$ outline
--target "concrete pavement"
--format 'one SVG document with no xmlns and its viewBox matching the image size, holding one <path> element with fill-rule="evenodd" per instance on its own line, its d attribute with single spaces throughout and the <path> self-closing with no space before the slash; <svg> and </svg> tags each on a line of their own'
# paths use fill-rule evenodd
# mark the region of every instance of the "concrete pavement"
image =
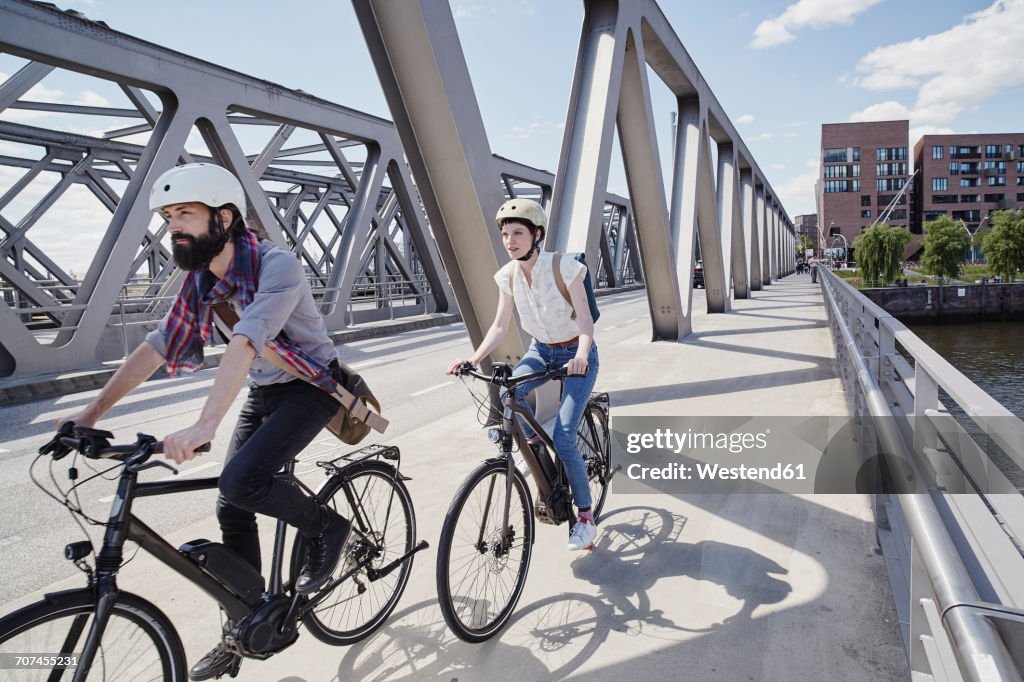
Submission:
<svg viewBox="0 0 1024 682">
<path fill-rule="evenodd" d="M 567 528 L 538 525 L 530 576 L 516 612 L 504 632 L 480 646 L 463 643 L 448 632 L 437 605 L 434 581 L 435 547 L 417 555 L 410 583 L 395 613 L 377 634 L 357 646 L 333 649 L 304 633 L 296 645 L 264 662 L 245 661 L 240 679 L 265 680 L 518 680 L 580 678 L 591 680 L 774 680 L 778 679 L 901 680 L 909 677 L 882 558 L 877 553 L 870 498 L 856 495 L 703 495 L 616 494 L 614 483 L 600 525 L 602 533 L 593 552 L 575 555 L 563 549 Z M 833 368 L 833 353 L 819 287 L 804 275 L 790 276 L 734 306 L 731 314 L 695 316 L 696 333 L 683 343 L 650 343 L 648 329 L 617 343 L 600 344 L 602 369 L 597 388 L 611 392 L 612 415 L 847 415 L 845 398 Z M 466 409 L 397 437 L 417 514 L 419 536 L 435 545 L 447 506 L 456 488 L 478 461 L 492 454 L 467 397 Z M 179 629 L 191 662 L 213 645 L 220 625 L 217 610 L 201 593 L 141 553 L 121 572 L 121 586 L 157 602 Z M 219 534 L 213 516 L 171 534 L 172 543 Z M 52 589 L 79 585 L 77 578 L 54 585 Z"/>
</svg>

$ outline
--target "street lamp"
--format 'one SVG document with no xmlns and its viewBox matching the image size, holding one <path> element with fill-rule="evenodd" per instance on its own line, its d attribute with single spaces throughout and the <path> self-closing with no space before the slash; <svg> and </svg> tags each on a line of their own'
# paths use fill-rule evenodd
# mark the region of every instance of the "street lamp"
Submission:
<svg viewBox="0 0 1024 682">
<path fill-rule="evenodd" d="M 976 250 L 974 244 L 974 236 L 980 231 L 982 226 L 991 216 L 984 216 L 979 222 L 977 227 L 973 233 L 963 220 L 959 219 L 960 224 L 968 234 L 970 239 L 969 254 L 969 259 L 973 262 L 976 258 Z"/>
<path fill-rule="evenodd" d="M 847 240 L 844 235 L 840 232 L 835 234 L 830 237 L 830 248 L 833 253 L 833 259 L 834 257 L 834 249 L 831 245 L 835 239 L 841 239 L 843 244 L 843 257 L 844 265 L 847 258 L 848 248 L 848 244 Z"/>
</svg>

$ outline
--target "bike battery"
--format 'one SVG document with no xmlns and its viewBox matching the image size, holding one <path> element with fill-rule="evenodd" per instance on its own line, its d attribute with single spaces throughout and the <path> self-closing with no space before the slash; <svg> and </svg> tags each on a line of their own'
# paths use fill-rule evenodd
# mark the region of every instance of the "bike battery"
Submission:
<svg viewBox="0 0 1024 682">
<path fill-rule="evenodd" d="M 198 539 L 185 543 L 178 550 L 221 582 L 251 607 L 261 603 L 265 586 L 263 576 L 244 559 L 232 550 L 222 544 L 203 539 Z"/>
</svg>

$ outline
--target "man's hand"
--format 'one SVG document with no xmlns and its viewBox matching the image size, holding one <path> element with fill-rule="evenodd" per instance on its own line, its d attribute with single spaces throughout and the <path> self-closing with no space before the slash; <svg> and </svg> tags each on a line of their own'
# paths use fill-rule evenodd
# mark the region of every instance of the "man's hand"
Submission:
<svg viewBox="0 0 1024 682">
<path fill-rule="evenodd" d="M 93 428 L 98 419 L 87 409 L 78 413 L 57 418 L 54 422 L 54 429 L 59 431 L 64 423 L 71 422 L 77 426 L 89 428 Z"/>
<path fill-rule="evenodd" d="M 216 429 L 199 423 L 169 435 L 164 440 L 164 453 L 167 458 L 172 460 L 179 465 L 202 454 L 196 451 L 199 447 L 213 440 Z"/>
<path fill-rule="evenodd" d="M 588 368 L 588 363 L 586 358 L 574 357 L 565 365 L 568 375 L 578 375 L 585 374 Z"/>
</svg>

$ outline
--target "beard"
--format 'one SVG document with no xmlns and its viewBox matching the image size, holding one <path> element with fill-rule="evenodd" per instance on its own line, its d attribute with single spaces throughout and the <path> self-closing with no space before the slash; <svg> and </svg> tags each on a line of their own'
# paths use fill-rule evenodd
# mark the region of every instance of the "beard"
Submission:
<svg viewBox="0 0 1024 682">
<path fill-rule="evenodd" d="M 208 233 L 197 238 L 186 234 L 179 234 L 172 241 L 172 254 L 175 262 L 179 268 L 189 271 L 194 271 L 204 268 L 221 252 L 227 240 L 215 235 L 212 223 Z"/>
</svg>

